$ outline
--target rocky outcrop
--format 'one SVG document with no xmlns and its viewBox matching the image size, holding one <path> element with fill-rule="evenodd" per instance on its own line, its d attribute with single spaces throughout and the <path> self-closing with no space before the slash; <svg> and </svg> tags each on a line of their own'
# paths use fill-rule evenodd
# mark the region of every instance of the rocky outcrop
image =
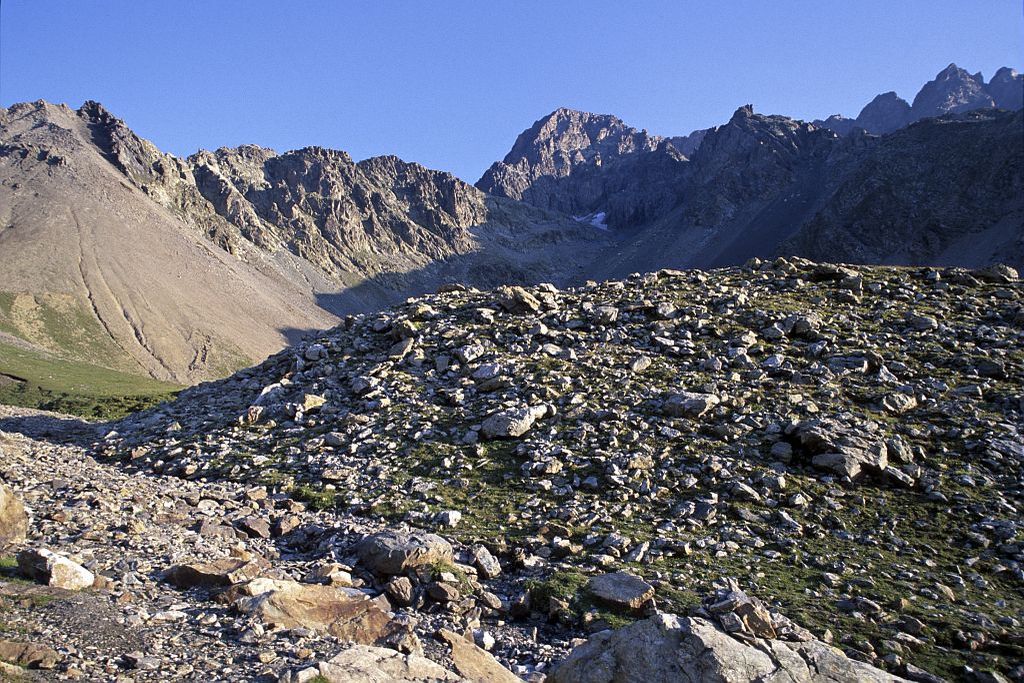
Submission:
<svg viewBox="0 0 1024 683">
<path fill-rule="evenodd" d="M 605 631 L 595 635 L 555 666 L 548 679 L 553 683 L 668 683 L 678 681 L 693 683 L 742 683 L 775 681 L 844 683 L 850 681 L 885 683 L 906 680 L 848 658 L 839 650 L 819 641 L 793 642 L 760 639 L 744 642 L 733 638 L 704 619 L 661 614 L 616 631 Z"/>
</svg>

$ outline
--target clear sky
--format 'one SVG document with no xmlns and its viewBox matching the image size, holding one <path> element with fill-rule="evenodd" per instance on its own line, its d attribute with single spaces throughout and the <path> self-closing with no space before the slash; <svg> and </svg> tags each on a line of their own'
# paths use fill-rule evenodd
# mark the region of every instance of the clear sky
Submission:
<svg viewBox="0 0 1024 683">
<path fill-rule="evenodd" d="M 0 0 L 0 104 L 41 99 L 77 106 L 87 99 L 99 100 L 137 132 L 175 155 L 251 142 L 283 151 L 309 145 L 346 149 L 357 159 L 387 153 L 453 172 L 471 182 L 510 149 L 516 135 L 559 105 L 617 115 L 631 124 L 665 136 L 725 122 L 739 104 L 753 103 L 757 111 L 811 119 L 839 112 L 853 117 L 876 93 L 893 90 L 908 99 L 950 61 L 988 78 L 1000 65 L 1021 69 L 1024 37 L 1021 0 L 713 0 L 703 2 L 576 0 L 289 1 L 233 0 Z"/>
</svg>

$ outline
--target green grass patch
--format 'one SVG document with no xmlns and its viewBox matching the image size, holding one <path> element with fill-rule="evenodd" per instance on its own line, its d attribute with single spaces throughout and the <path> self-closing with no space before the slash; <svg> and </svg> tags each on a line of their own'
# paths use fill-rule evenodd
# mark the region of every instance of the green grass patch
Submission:
<svg viewBox="0 0 1024 683">
<path fill-rule="evenodd" d="M 304 502 L 310 508 L 317 511 L 327 510 L 335 507 L 337 492 L 332 490 L 320 489 L 308 484 L 303 484 L 290 489 L 290 495 L 295 499 Z"/>
<path fill-rule="evenodd" d="M 99 420 L 115 419 L 173 398 L 180 386 L 146 377 L 117 371 L 83 362 L 52 357 L 0 342 L 0 403 L 61 412 Z"/>
</svg>

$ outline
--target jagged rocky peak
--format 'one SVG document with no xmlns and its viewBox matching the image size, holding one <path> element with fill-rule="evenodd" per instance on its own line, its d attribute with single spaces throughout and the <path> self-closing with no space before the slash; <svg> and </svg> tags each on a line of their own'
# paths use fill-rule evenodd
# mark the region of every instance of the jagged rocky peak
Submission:
<svg viewBox="0 0 1024 683">
<path fill-rule="evenodd" d="M 752 104 L 740 106 L 735 112 L 728 123 L 711 130 L 705 137 L 693 160 L 699 166 L 710 164 L 716 166 L 721 163 L 733 163 L 731 157 L 736 153 L 757 153 L 749 146 L 771 142 L 769 149 L 772 153 L 786 149 L 795 152 L 800 145 L 802 138 L 817 136 L 821 133 L 813 125 L 781 115 L 756 114 Z M 826 133 L 826 137 L 832 137 L 831 133 Z"/>
<path fill-rule="evenodd" d="M 220 214 L 236 226 L 245 236 L 267 250 L 284 246 L 329 272 L 338 269 L 381 268 L 380 255 L 406 252 L 411 258 L 444 256 L 469 249 L 468 227 L 486 222 L 488 215 L 484 194 L 448 173 L 434 170 L 390 156 L 376 157 L 357 163 L 344 151 L 312 146 L 280 154 L 255 145 L 198 153 L 190 158 L 199 189 Z M 356 253 L 370 255 L 357 263 L 352 260 Z"/>
<path fill-rule="evenodd" d="M 923 86 L 914 99 L 912 106 L 893 92 L 886 92 L 875 97 L 860 113 L 856 119 L 850 119 L 836 114 L 827 119 L 815 121 L 815 125 L 826 127 L 843 136 L 858 128 L 877 135 L 888 134 L 917 121 L 950 113 L 957 114 L 977 109 L 997 108 L 1013 110 L 1024 108 L 1024 78 L 1010 67 L 1000 68 L 987 85 L 981 73 L 972 74 L 952 63 Z"/>
<path fill-rule="evenodd" d="M 606 160 L 644 150 L 649 151 L 656 148 L 661 139 L 629 126 L 615 116 L 589 113 L 562 107 L 540 119 L 529 129 L 520 135 L 512 149 L 504 159 L 504 163 L 514 163 L 523 157 L 534 163 L 544 163 L 548 158 L 556 164 L 563 162 L 562 168 L 566 170 L 581 161 L 601 156 Z"/>
<path fill-rule="evenodd" d="M 561 108 L 537 121 L 520 135 L 504 160 L 493 164 L 476 184 L 477 188 L 493 195 L 523 201 L 534 206 L 567 214 L 600 227 L 618 227 L 637 224 L 671 208 L 677 200 L 673 189 L 687 159 L 671 141 L 629 126 L 617 117 Z"/>
<path fill-rule="evenodd" d="M 991 96 L 986 92 L 984 80 L 980 72 L 973 75 L 952 63 L 936 75 L 935 79 L 925 84 L 915 98 L 912 106 L 913 120 L 942 115 L 948 113 L 960 113 L 980 108 L 994 107 L 995 103 Z"/>
<path fill-rule="evenodd" d="M 503 160 L 492 165 L 475 185 L 480 189 L 494 195 L 529 201 L 529 189 L 539 178 L 564 178 L 584 167 L 601 167 L 641 152 L 648 152 L 656 150 L 663 139 L 627 125 L 617 117 L 590 113 L 566 108 L 560 108 L 535 122 L 529 129 L 519 135 L 510 151 Z M 546 204 L 540 201 L 539 205 L 565 210 L 567 205 L 557 202 Z"/>
</svg>

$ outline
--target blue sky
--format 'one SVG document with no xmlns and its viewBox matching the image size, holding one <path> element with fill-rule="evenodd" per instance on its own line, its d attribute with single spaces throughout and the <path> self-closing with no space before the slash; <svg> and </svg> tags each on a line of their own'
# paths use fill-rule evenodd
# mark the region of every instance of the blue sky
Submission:
<svg viewBox="0 0 1024 683">
<path fill-rule="evenodd" d="M 475 181 L 491 162 L 504 156 L 517 134 L 558 105 L 615 115 L 657 134 L 680 134 L 726 121 L 738 105 L 753 103 L 756 110 L 811 119 L 839 112 L 852 116 L 877 93 L 894 89 L 907 100 L 950 61 L 989 77 L 1000 65 L 1021 68 L 1024 30 L 1021 0 L 790 0 L 625 2 L 532 0 L 269 2 L 258 0 L 3 0 L 0 15 L 0 105 L 40 98 L 77 106 L 87 99 L 98 100 L 159 147 L 177 154 L 253 142 L 282 151 L 312 144 L 345 149 L 357 159 L 391 153 Z"/>
</svg>

